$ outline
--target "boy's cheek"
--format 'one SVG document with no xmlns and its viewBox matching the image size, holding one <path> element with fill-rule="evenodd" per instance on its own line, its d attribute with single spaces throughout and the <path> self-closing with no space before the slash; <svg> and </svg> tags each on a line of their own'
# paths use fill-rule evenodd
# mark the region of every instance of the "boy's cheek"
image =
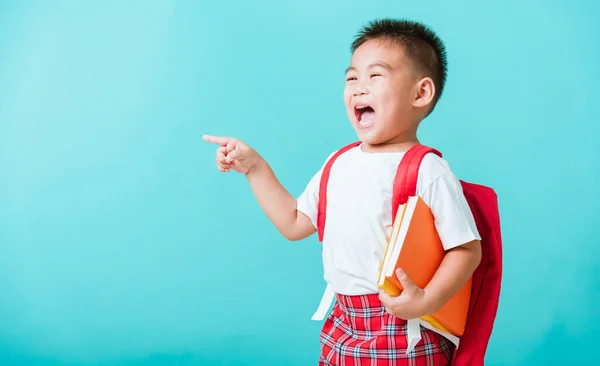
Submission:
<svg viewBox="0 0 600 366">
<path fill-rule="evenodd" d="M 354 112 L 353 108 L 348 104 L 350 103 L 345 102 L 345 106 L 346 112 L 349 118 L 352 120 L 354 116 Z"/>
<path fill-rule="evenodd" d="M 343 95 L 343 99 L 346 106 L 348 106 L 350 103 L 352 93 L 345 91 Z"/>
</svg>

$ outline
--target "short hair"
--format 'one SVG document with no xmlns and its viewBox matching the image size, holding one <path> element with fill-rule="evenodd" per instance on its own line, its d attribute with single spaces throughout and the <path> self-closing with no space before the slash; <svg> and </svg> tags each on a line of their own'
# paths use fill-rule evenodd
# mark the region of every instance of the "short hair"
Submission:
<svg viewBox="0 0 600 366">
<path fill-rule="evenodd" d="M 447 76 L 447 62 L 445 46 L 440 38 L 427 26 L 419 22 L 402 19 L 396 19 L 385 18 L 372 21 L 361 30 L 356 36 L 351 45 L 351 50 L 353 54 L 361 45 L 369 40 L 375 39 L 379 39 L 396 43 L 403 47 L 405 54 L 412 63 L 413 70 L 430 77 L 434 83 L 436 91 L 431 109 L 428 114 L 433 110 L 443 92 Z"/>
</svg>

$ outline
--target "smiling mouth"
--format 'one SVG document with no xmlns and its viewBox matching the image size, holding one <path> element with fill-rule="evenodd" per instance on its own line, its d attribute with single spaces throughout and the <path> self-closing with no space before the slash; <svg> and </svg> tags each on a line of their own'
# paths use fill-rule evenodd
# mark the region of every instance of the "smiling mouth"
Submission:
<svg viewBox="0 0 600 366">
<path fill-rule="evenodd" d="M 371 125 L 375 116 L 375 111 L 371 106 L 367 105 L 357 105 L 354 109 L 356 120 L 359 127 L 367 127 Z"/>
</svg>

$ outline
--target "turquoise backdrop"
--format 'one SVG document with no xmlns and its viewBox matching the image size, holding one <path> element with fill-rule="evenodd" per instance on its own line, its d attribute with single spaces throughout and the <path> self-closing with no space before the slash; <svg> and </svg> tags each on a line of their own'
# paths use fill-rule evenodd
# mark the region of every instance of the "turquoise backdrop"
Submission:
<svg viewBox="0 0 600 366">
<path fill-rule="evenodd" d="M 0 1 L 0 364 L 6 366 L 111 365 L 316 365 L 320 323 L 309 320 L 324 289 L 319 245 L 315 236 L 295 244 L 284 241 L 262 213 L 242 176 L 218 173 L 214 165 L 214 147 L 201 141 L 202 134 L 233 135 L 245 140 L 267 158 L 286 187 L 297 196 L 331 151 L 355 139 L 344 112 L 342 93 L 351 40 L 363 23 L 380 16 L 405 17 L 429 23 L 447 43 L 450 69 L 447 89 L 436 111 L 424 124 L 419 138 L 441 150 L 462 179 L 494 186 L 499 195 L 503 229 L 505 270 L 501 303 L 487 358 L 489 365 L 583 365 L 597 361 L 597 336 L 600 331 L 599 189 L 600 53 L 599 1 L 328 1 L 7 1 Z"/>
</svg>

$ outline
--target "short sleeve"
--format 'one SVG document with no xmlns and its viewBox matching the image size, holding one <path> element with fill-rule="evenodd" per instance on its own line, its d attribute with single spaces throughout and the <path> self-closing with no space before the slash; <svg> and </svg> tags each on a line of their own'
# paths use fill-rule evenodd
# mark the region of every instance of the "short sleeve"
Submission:
<svg viewBox="0 0 600 366">
<path fill-rule="evenodd" d="M 430 208 L 435 219 L 435 224 L 439 235 L 445 250 L 448 250 L 475 240 L 481 240 L 469 205 L 464 195 L 460 182 L 456 176 L 450 172 L 446 172 L 434 180 L 426 189 L 421 196 L 424 201 Z"/>
<path fill-rule="evenodd" d="M 311 179 L 301 194 L 297 199 L 297 210 L 309 217 L 316 230 L 317 227 L 317 222 L 319 198 L 319 194 L 320 182 L 323 169 L 327 161 L 332 157 L 334 153 L 331 153 L 321 168 Z"/>
</svg>

